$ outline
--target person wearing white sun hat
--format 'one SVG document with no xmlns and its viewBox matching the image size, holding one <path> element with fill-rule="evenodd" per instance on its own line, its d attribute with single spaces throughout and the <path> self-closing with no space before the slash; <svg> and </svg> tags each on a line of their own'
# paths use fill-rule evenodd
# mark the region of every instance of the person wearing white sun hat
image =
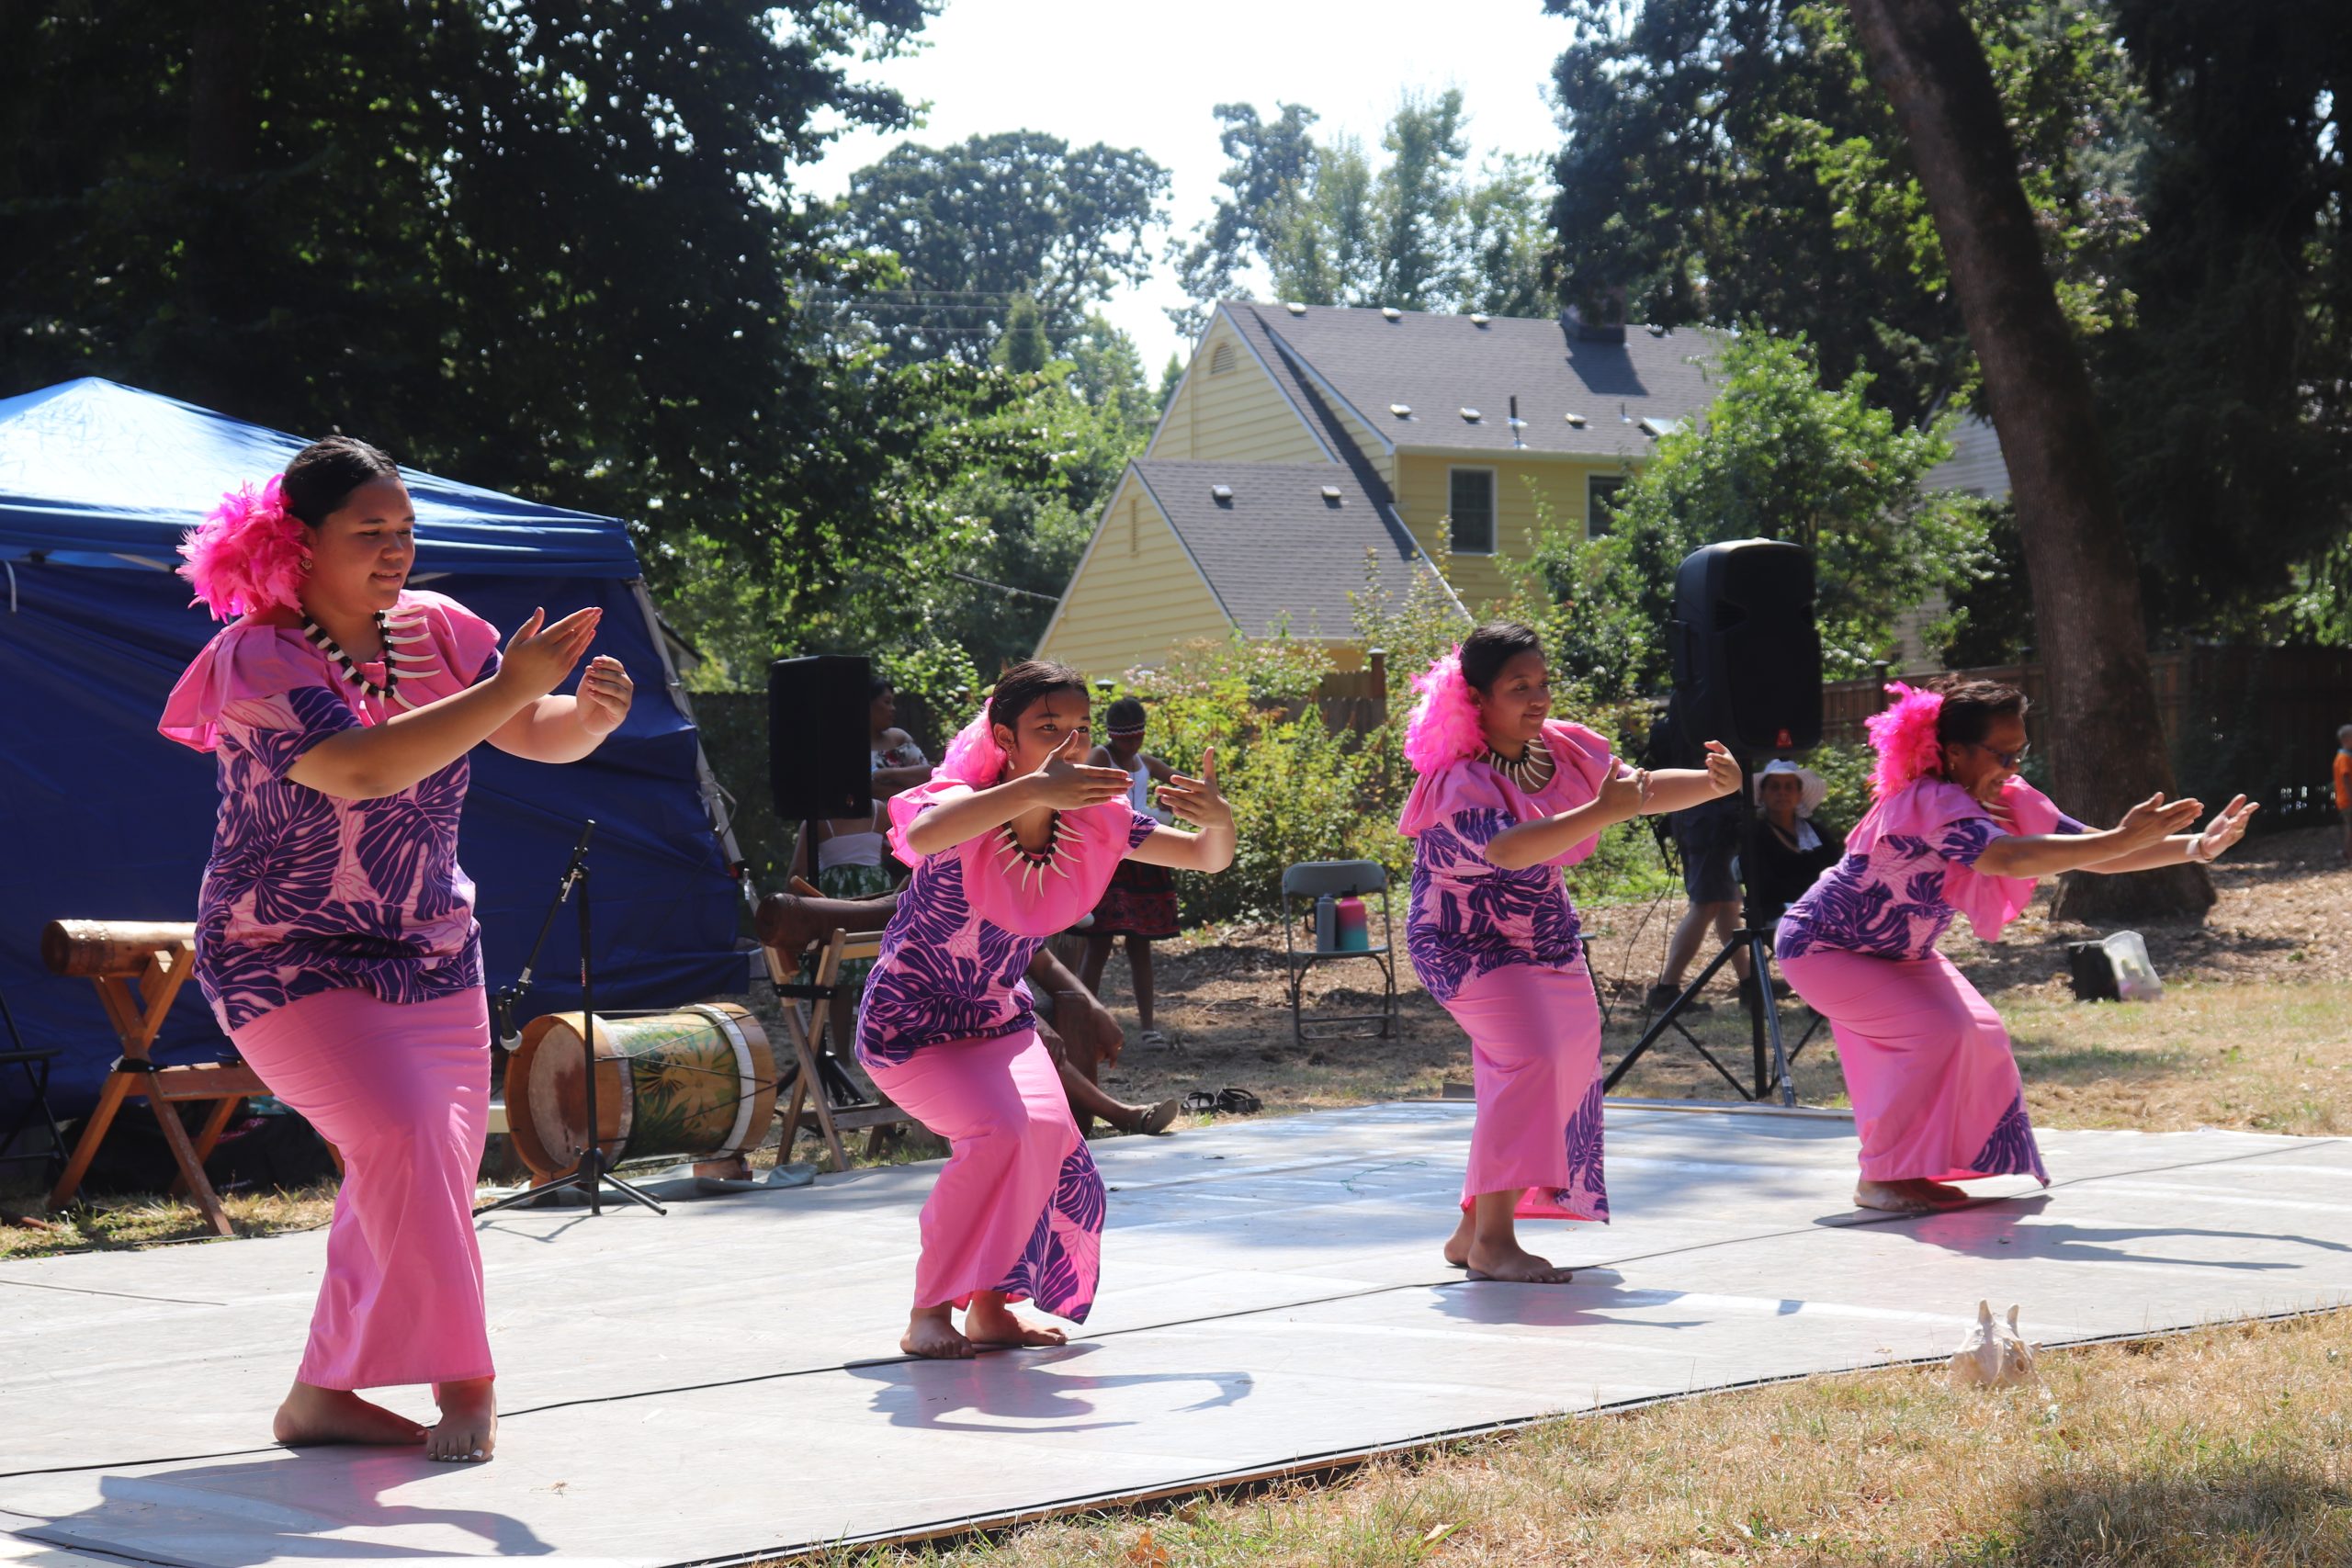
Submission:
<svg viewBox="0 0 2352 1568">
<path fill-rule="evenodd" d="M 1815 814 L 1827 795 L 1826 783 L 1816 772 L 1786 759 L 1775 759 L 1755 775 L 1753 786 L 1761 815 L 1751 841 L 1753 863 L 1741 867 L 1758 918 L 1770 923 L 1844 855 L 1844 835 Z"/>
</svg>

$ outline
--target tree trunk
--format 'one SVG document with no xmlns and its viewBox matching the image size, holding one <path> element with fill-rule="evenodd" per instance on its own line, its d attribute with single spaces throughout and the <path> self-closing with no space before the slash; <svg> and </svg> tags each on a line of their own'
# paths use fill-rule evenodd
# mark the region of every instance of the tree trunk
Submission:
<svg viewBox="0 0 2352 1568">
<path fill-rule="evenodd" d="M 2134 800 L 2174 787 L 2151 676 L 2137 574 L 2110 479 L 2087 372 L 2055 299 L 1987 61 L 1955 0 L 1847 0 L 1876 81 L 1888 95 L 1930 207 L 1971 342 L 1983 368 L 1990 412 L 2008 468 L 2031 587 L 2038 648 L 2052 711 L 2045 716 L 2056 796 L 2066 809 L 2097 824 L 2113 823 Z M 2067 875 L 2057 897 L 2064 917 L 2095 921 L 2203 914 L 2215 898 L 2204 869 L 2187 865 L 2123 876 Z"/>
</svg>

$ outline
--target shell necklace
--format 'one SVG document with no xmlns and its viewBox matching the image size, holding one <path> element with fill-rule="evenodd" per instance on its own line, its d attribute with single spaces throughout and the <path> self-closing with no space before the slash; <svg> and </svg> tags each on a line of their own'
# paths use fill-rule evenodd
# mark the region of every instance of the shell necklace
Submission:
<svg viewBox="0 0 2352 1568">
<path fill-rule="evenodd" d="M 431 633 L 423 619 L 421 606 L 402 605 L 390 612 L 376 612 L 374 621 L 384 650 L 385 678 L 381 685 L 368 678 L 352 656 L 305 610 L 301 619 L 302 634 L 339 669 L 344 679 L 368 695 L 413 712 L 418 705 L 398 691 L 401 676 L 419 678 L 443 672 L 431 649 L 412 653 L 408 645 L 430 643 Z"/>
<path fill-rule="evenodd" d="M 1021 844 L 1013 825 L 1007 821 L 999 830 L 1001 840 L 999 868 L 1016 874 L 1024 892 L 1043 889 L 1047 872 L 1068 878 L 1069 874 L 1060 863 L 1067 852 L 1060 829 L 1060 815 L 1057 810 L 1049 818 L 1048 838 L 1043 850 L 1032 850 Z"/>
<path fill-rule="evenodd" d="M 1555 770 L 1554 761 L 1540 737 L 1529 739 L 1519 758 L 1507 758 L 1489 746 L 1485 758 L 1487 762 L 1508 778 L 1525 794 L 1538 794 L 1552 779 Z"/>
</svg>

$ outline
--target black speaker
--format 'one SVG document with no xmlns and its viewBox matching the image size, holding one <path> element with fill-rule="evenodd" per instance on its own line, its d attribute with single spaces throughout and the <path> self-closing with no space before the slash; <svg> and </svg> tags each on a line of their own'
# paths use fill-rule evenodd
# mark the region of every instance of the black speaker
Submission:
<svg viewBox="0 0 2352 1568">
<path fill-rule="evenodd" d="M 869 724 L 871 666 L 863 656 L 827 655 L 776 660 L 769 668 L 768 697 L 771 784 L 775 812 L 786 823 L 866 815 L 872 810 Z"/>
<path fill-rule="evenodd" d="M 1815 575 L 1811 553 L 1798 545 L 1763 540 L 1741 540 L 1710 545 L 1688 556 L 1678 570 L 1669 634 L 1675 691 L 1673 710 L 1688 743 L 1717 739 L 1745 757 L 1770 750 L 1803 750 L 1819 744 L 1822 726 L 1821 650 L 1815 621 Z"/>
</svg>

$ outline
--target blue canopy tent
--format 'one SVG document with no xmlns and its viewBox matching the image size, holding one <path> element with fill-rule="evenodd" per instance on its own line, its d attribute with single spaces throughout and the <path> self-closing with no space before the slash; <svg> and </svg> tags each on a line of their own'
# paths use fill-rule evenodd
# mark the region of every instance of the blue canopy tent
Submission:
<svg viewBox="0 0 2352 1568">
<path fill-rule="evenodd" d="M 85 1109 L 118 1051 L 86 981 L 51 977 L 39 962 L 39 933 L 54 918 L 191 921 L 217 805 L 212 760 L 163 739 L 153 728 L 171 684 L 217 627 L 175 574 L 177 541 L 233 486 L 280 471 L 302 440 L 102 379 L 81 379 L 0 401 L 0 986 L 28 1043 L 62 1046 L 51 1096 L 61 1116 Z M 721 807 L 623 523 L 403 470 L 419 518 L 415 584 L 450 594 L 508 632 L 540 604 L 554 617 L 591 604 L 605 609 L 595 650 L 620 658 L 639 689 L 630 718 L 589 761 L 553 768 L 481 749 L 461 829 L 460 860 L 476 883 L 487 974 L 493 987 L 511 978 L 526 953 L 584 818 L 599 823 L 591 857 L 598 1005 L 668 1007 L 743 988 L 731 847 Z M 540 961 L 530 1014 L 578 1005 L 576 919 L 559 919 Z M 161 1060 L 200 1060 L 227 1051 L 195 986 L 187 987 L 158 1045 Z M 0 1108 L 21 1101 L 23 1079 L 0 1076 Z"/>
</svg>

